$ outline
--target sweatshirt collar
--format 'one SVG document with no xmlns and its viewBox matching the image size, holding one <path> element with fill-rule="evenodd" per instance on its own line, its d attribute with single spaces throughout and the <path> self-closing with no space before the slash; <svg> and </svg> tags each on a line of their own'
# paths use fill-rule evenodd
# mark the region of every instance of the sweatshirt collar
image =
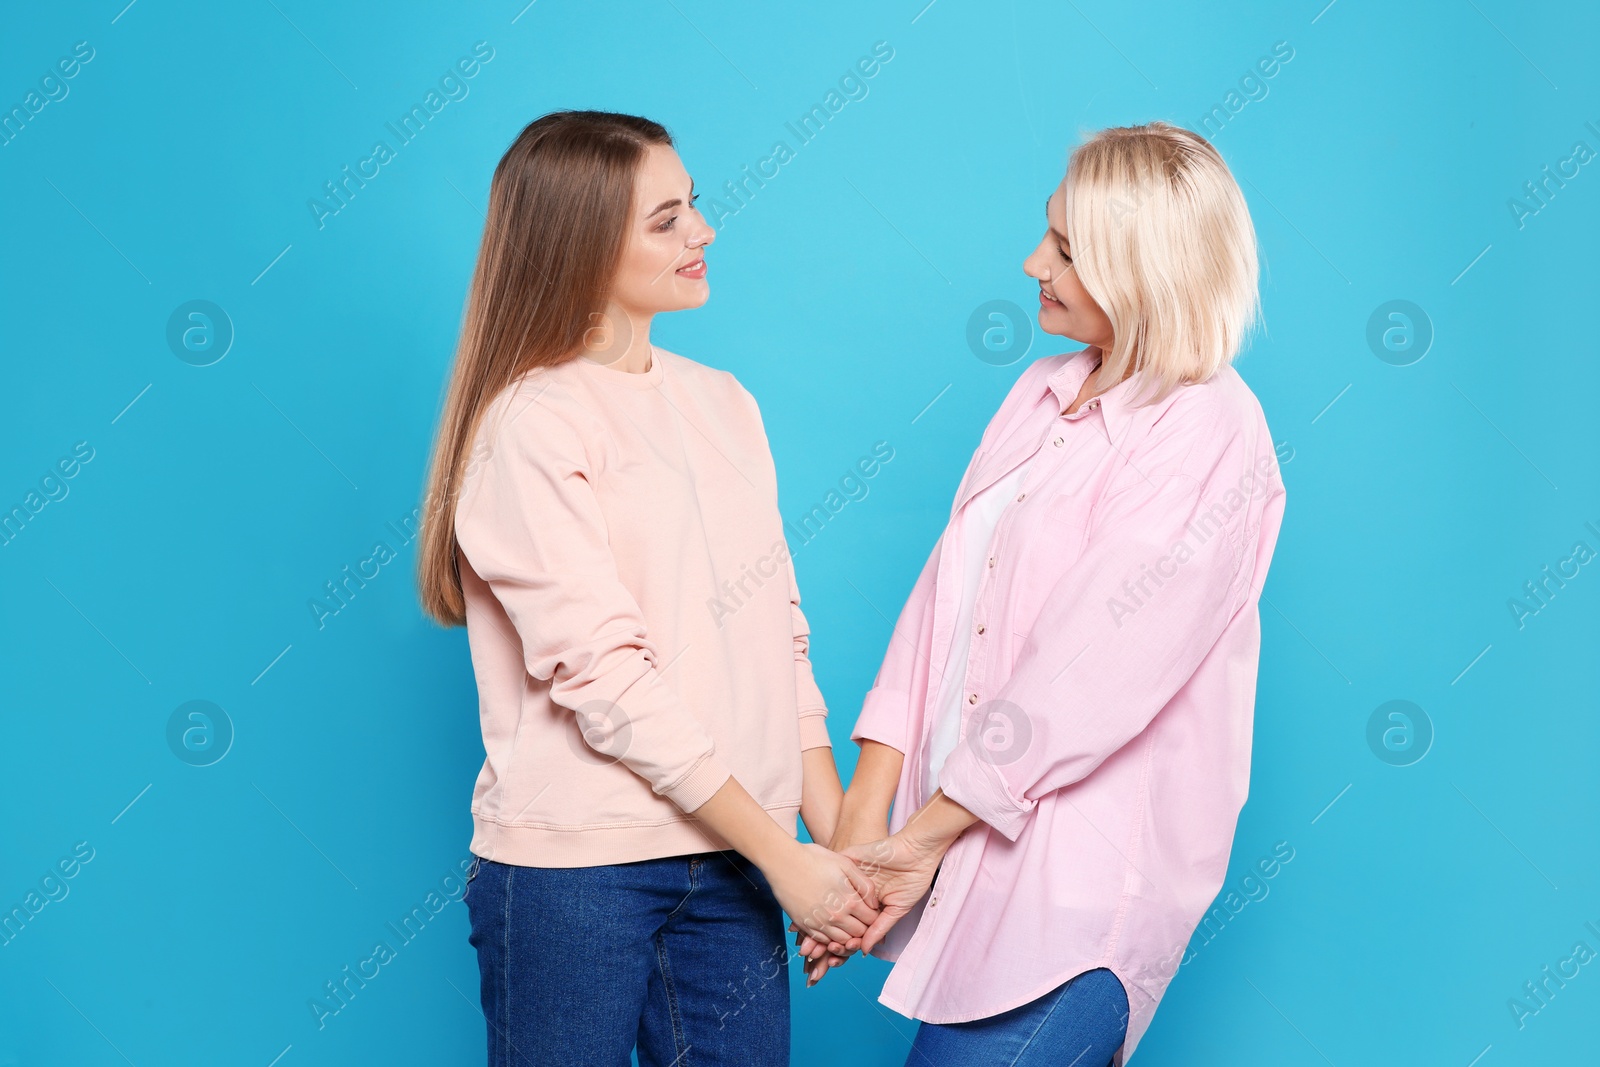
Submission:
<svg viewBox="0 0 1600 1067">
<path fill-rule="evenodd" d="M 660 385 L 664 377 L 664 362 L 662 350 L 651 345 L 651 366 L 645 372 L 633 372 L 621 370 L 613 366 L 604 364 L 580 354 L 572 358 L 569 362 L 580 364 L 588 375 L 595 380 L 627 388 L 644 389 L 654 388 Z"/>
</svg>

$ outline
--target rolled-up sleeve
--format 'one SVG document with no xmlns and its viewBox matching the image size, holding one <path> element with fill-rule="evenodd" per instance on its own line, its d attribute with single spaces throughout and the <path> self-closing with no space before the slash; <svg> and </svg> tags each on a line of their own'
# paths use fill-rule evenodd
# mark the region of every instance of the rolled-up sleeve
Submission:
<svg viewBox="0 0 1600 1067">
<path fill-rule="evenodd" d="M 687 813 L 705 803 L 731 776 L 706 728 L 674 696 L 670 686 L 657 684 L 663 652 L 654 645 L 637 600 L 620 579 L 580 436 L 560 415 L 534 400 L 519 397 L 488 443 L 487 455 L 466 478 L 454 520 L 457 544 L 505 610 L 521 642 L 525 668 L 534 679 L 550 683 L 551 701 L 577 714 L 584 743 L 622 763 Z"/>
<path fill-rule="evenodd" d="M 1085 778 L 1103 761 L 1140 733 L 1191 677 L 1248 598 L 1247 539 L 1256 534 L 1263 500 L 1282 489 L 1251 483 L 1239 494 L 1239 472 L 1247 467 L 1243 440 L 1213 441 L 1198 426 L 1174 430 L 1146 456 L 1132 458 L 1127 482 L 1099 501 L 1082 556 L 1053 586 L 1029 631 L 1012 673 L 994 692 L 981 694 L 971 725 L 940 771 L 943 792 L 1013 841 L 1040 797 Z"/>
</svg>

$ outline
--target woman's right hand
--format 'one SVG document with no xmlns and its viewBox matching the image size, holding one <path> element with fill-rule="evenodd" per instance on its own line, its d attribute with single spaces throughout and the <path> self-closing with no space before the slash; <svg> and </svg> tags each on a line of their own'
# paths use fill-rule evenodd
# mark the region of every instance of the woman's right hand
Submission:
<svg viewBox="0 0 1600 1067">
<path fill-rule="evenodd" d="M 764 871 L 779 903 L 791 917 L 802 933 L 821 943 L 845 943 L 853 939 L 859 940 L 878 915 L 877 895 L 872 881 L 850 860 L 816 843 L 797 843 L 796 850 L 772 870 Z"/>
</svg>

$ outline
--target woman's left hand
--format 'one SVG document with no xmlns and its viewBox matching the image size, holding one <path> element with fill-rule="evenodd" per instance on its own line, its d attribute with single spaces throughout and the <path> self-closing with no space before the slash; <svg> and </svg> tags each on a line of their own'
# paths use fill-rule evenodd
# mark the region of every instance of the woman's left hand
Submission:
<svg viewBox="0 0 1600 1067">
<path fill-rule="evenodd" d="M 898 921 L 927 894 L 951 841 L 907 833 L 903 831 L 875 841 L 852 845 L 842 850 L 841 854 L 854 861 L 877 890 L 880 914 L 861 937 L 860 950 L 868 954 Z M 813 984 L 830 968 L 842 964 L 849 956 L 837 954 L 837 947 L 829 945 L 830 950 L 807 964 L 808 985 Z"/>
<path fill-rule="evenodd" d="M 910 826 L 884 839 L 850 846 L 841 851 L 843 855 L 853 860 L 877 890 L 880 913 L 862 937 L 861 950 L 869 954 L 894 925 L 927 894 L 940 864 L 952 841 L 908 832 Z"/>
<path fill-rule="evenodd" d="M 881 941 L 888 931 L 926 895 L 949 848 L 978 818 L 945 794 L 941 788 L 899 831 L 884 838 L 851 844 L 838 850 L 839 854 L 853 861 L 872 884 L 878 898 L 879 914 L 859 939 L 860 951 L 869 952 Z M 823 944 L 819 941 L 801 937 L 800 952 L 807 957 L 808 985 L 814 984 L 828 969 L 843 964 L 858 941 L 853 936 L 848 944 L 827 943 L 825 952 L 813 960 L 809 957 Z"/>
</svg>

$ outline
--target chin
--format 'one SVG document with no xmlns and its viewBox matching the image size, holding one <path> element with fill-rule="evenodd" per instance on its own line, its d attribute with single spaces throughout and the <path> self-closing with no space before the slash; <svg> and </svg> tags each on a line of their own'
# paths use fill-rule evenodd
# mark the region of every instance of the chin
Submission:
<svg viewBox="0 0 1600 1067">
<path fill-rule="evenodd" d="M 706 303 L 709 297 L 709 285 L 701 281 L 695 288 L 699 291 L 691 291 L 684 294 L 682 300 L 675 310 L 683 310 L 697 308 Z"/>
<path fill-rule="evenodd" d="M 1038 320 L 1042 332 L 1054 335 L 1067 337 L 1073 340 L 1080 340 L 1072 336 L 1071 327 L 1059 321 L 1065 316 L 1055 315 L 1047 317 L 1042 310 Z M 1049 309 L 1057 312 L 1060 309 Z"/>
<path fill-rule="evenodd" d="M 648 314 L 664 314 L 697 308 L 703 305 L 708 298 L 709 293 L 704 291 L 698 294 L 685 292 L 672 294 L 670 298 L 662 300 L 648 307 Z"/>
</svg>

